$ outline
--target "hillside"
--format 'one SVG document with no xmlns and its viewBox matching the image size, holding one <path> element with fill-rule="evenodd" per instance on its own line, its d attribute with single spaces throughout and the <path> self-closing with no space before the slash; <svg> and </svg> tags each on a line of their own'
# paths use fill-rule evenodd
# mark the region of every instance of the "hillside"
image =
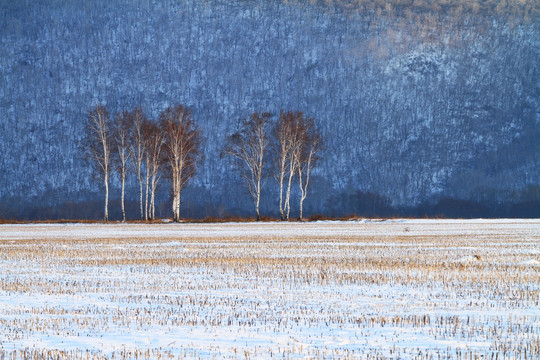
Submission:
<svg viewBox="0 0 540 360">
<path fill-rule="evenodd" d="M 230 164 L 218 157 L 226 135 L 237 129 L 238 120 L 255 111 L 301 110 L 316 119 L 324 134 L 326 148 L 305 205 L 308 214 L 331 214 L 391 212 L 390 208 L 408 209 L 435 206 L 451 199 L 453 204 L 482 204 L 479 216 L 496 206 L 508 209 L 515 203 L 530 203 L 524 208 L 540 211 L 540 39 L 540 13 L 536 2 L 505 2 L 479 1 L 476 7 L 460 1 L 417 2 L 393 1 L 391 6 L 365 1 L 306 2 L 302 1 L 184 0 L 157 2 L 147 0 L 87 1 L 3 1 L 0 7 L 0 217 L 40 218 L 49 217 L 100 217 L 102 194 L 80 151 L 83 124 L 90 109 L 100 101 L 114 112 L 141 106 L 154 120 L 167 106 L 183 103 L 190 107 L 205 137 L 205 159 L 183 201 L 183 213 L 189 217 L 251 212 L 251 204 Z M 271 216 L 277 213 L 276 185 L 271 175 L 266 182 L 261 210 Z M 159 216 L 169 216 L 168 187 L 163 183 Z M 129 199 L 137 201 L 136 186 L 129 185 Z M 116 184 L 111 197 L 120 197 Z"/>
</svg>

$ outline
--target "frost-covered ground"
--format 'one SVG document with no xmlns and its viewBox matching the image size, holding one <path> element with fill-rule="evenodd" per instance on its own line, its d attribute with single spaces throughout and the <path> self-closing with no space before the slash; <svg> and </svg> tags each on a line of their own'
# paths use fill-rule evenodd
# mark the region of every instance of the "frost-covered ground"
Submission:
<svg viewBox="0 0 540 360">
<path fill-rule="evenodd" d="M 535 359 L 540 357 L 540 220 L 392 220 L 348 222 L 212 224 L 0 225 L 0 358 L 36 358 L 57 356 L 68 358 L 156 358 L 160 357 L 243 358 L 333 358 L 364 358 L 369 355 L 387 358 L 508 358 Z"/>
</svg>

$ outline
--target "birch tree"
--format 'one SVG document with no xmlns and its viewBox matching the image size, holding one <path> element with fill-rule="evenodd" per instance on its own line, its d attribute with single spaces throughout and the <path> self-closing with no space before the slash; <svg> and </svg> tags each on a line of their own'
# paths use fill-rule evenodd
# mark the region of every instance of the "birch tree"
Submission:
<svg viewBox="0 0 540 360">
<path fill-rule="evenodd" d="M 286 195 L 285 202 L 285 212 L 287 222 L 290 218 L 290 201 L 291 195 L 292 181 L 297 169 L 298 163 L 298 159 L 300 155 L 301 147 L 300 149 L 301 144 L 300 139 L 301 135 L 300 130 L 300 120 L 303 116 L 303 114 L 299 112 L 292 114 L 292 118 L 291 131 L 289 141 L 290 141 L 288 157 L 288 179 Z"/>
<path fill-rule="evenodd" d="M 179 222 L 180 216 L 181 192 L 194 176 L 196 172 L 197 164 L 201 157 L 201 132 L 194 122 L 190 110 L 186 107 L 180 104 L 173 108 L 170 107 L 160 114 L 160 124 L 165 137 L 164 148 L 167 161 L 167 172 L 170 178 L 173 201 L 172 203 L 173 217 L 174 221 Z"/>
<path fill-rule="evenodd" d="M 281 111 L 279 119 L 274 129 L 275 148 L 274 152 L 276 155 L 277 169 L 276 176 L 279 186 L 279 209 L 281 221 L 285 220 L 285 214 L 283 194 L 283 189 L 285 177 L 288 173 L 288 163 L 290 150 L 292 143 L 291 141 L 293 124 L 293 118 L 292 113 L 286 113 Z"/>
<path fill-rule="evenodd" d="M 278 169 L 278 179 L 280 186 L 280 205 L 282 203 L 283 191 L 283 180 L 286 175 L 288 178 L 285 199 L 282 207 L 280 206 L 280 211 L 288 221 L 290 217 L 290 201 L 293 178 L 296 174 L 301 148 L 301 128 L 304 117 L 303 112 L 285 112 L 281 111 L 277 134 L 280 151 Z"/>
<path fill-rule="evenodd" d="M 312 118 L 303 118 L 303 120 L 299 127 L 298 141 L 299 139 L 298 153 L 296 157 L 300 192 L 299 213 L 299 220 L 303 221 L 303 203 L 307 195 L 311 171 L 319 158 L 318 154 L 322 148 L 323 143 L 322 138 Z"/>
<path fill-rule="evenodd" d="M 124 111 L 123 113 L 117 113 L 112 127 L 112 143 L 115 149 L 113 159 L 113 163 L 120 177 L 121 183 L 121 201 L 122 221 L 126 222 L 125 201 L 125 186 L 128 162 L 130 157 L 130 141 L 131 137 L 130 134 L 131 128 L 130 119 L 130 115 L 128 111 Z"/>
<path fill-rule="evenodd" d="M 105 190 L 104 220 L 108 222 L 109 182 L 111 166 L 112 152 L 110 124 L 109 114 L 106 108 L 102 105 L 98 105 L 89 113 L 85 128 L 85 137 L 83 143 L 87 156 L 96 166 L 98 173 L 104 182 Z"/>
<path fill-rule="evenodd" d="M 144 203 L 143 198 L 143 188 L 144 180 L 142 171 L 143 169 L 143 164 L 146 158 L 146 148 L 145 144 L 146 138 L 145 133 L 145 124 L 147 120 L 141 108 L 136 107 L 129 115 L 131 126 L 131 131 L 130 150 L 132 157 L 131 157 L 139 185 L 139 193 L 140 215 L 141 220 L 145 219 Z"/>
<path fill-rule="evenodd" d="M 163 146 L 164 144 L 164 133 L 160 127 L 156 123 L 148 121 L 145 125 L 145 129 L 146 163 L 146 185 L 147 191 L 146 210 L 146 214 L 145 218 L 151 220 L 155 219 L 155 196 L 159 181 L 162 174 L 162 167 L 164 160 Z M 148 204 L 148 192 L 150 192 L 150 199 Z"/>
<path fill-rule="evenodd" d="M 241 175 L 254 202 L 257 222 L 260 220 L 260 199 L 262 186 L 265 152 L 268 143 L 267 128 L 272 114 L 266 112 L 261 114 L 254 112 L 249 119 L 242 120 L 242 127 L 239 131 L 228 137 L 223 153 L 232 156 L 235 160 L 235 164 Z"/>
<path fill-rule="evenodd" d="M 302 112 L 287 112 L 281 111 L 279 119 L 274 130 L 277 166 L 276 176 L 279 187 L 279 208 L 281 220 L 289 220 L 291 207 L 290 202 L 292 191 L 292 185 L 294 177 L 297 176 L 299 181 L 300 195 L 300 221 L 303 217 L 303 202 L 307 196 L 307 192 L 312 168 L 316 163 L 318 153 L 322 145 L 322 139 L 315 125 L 314 120 L 310 118 L 306 118 Z"/>
<path fill-rule="evenodd" d="M 150 162 L 149 145 L 151 129 L 151 125 L 150 121 L 146 121 L 144 125 L 143 130 L 144 142 L 143 142 L 145 149 L 144 153 L 145 181 L 145 197 L 144 216 L 145 220 L 149 220 L 149 199 L 150 177 Z"/>
</svg>

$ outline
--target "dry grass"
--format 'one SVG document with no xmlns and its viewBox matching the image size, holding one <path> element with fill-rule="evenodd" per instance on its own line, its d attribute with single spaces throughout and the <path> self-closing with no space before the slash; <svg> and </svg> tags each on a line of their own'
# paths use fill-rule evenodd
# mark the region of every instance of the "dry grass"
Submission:
<svg viewBox="0 0 540 360">
<path fill-rule="evenodd" d="M 245 230 L 230 235 L 225 231 L 241 225 L 223 225 L 224 235 L 209 232 L 205 224 L 177 226 L 178 235 L 165 237 L 134 234 L 126 237 L 78 238 L 51 238 L 28 235 L 26 239 L 0 240 L 0 288 L 3 300 L 36 297 L 67 300 L 59 303 L 25 302 L 0 308 L 0 358 L 109 358 L 206 357 L 257 358 L 306 356 L 312 358 L 451 358 L 455 359 L 498 358 L 537 359 L 540 355 L 540 268 L 534 261 L 539 257 L 540 233 L 534 224 L 526 230 L 494 225 L 480 225 L 453 232 L 443 226 L 364 224 L 243 224 Z M 239 343 L 219 342 L 213 347 L 174 342 L 169 346 L 141 346 L 138 342 L 123 348 L 76 347 L 57 350 L 49 347 L 25 348 L 29 341 L 50 336 L 70 339 L 82 337 L 97 338 L 110 333 L 145 334 L 157 330 L 166 334 L 204 330 L 204 335 L 230 333 L 229 337 L 269 339 L 252 344 L 247 340 Z M 275 343 L 270 340 L 273 333 L 286 337 L 287 341 Z M 276 228 L 284 229 L 275 233 L 255 230 Z"/>
</svg>

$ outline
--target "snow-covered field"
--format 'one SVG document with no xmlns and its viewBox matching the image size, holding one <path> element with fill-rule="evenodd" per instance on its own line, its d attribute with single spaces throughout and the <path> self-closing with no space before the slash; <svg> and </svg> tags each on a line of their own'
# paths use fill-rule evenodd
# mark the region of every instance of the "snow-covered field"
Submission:
<svg viewBox="0 0 540 360">
<path fill-rule="evenodd" d="M 216 224 L 0 225 L 0 358 L 112 358 L 149 359 L 173 357 L 218 358 L 332 358 L 469 359 L 540 359 L 540 220 L 391 220 L 342 222 Z"/>
</svg>

